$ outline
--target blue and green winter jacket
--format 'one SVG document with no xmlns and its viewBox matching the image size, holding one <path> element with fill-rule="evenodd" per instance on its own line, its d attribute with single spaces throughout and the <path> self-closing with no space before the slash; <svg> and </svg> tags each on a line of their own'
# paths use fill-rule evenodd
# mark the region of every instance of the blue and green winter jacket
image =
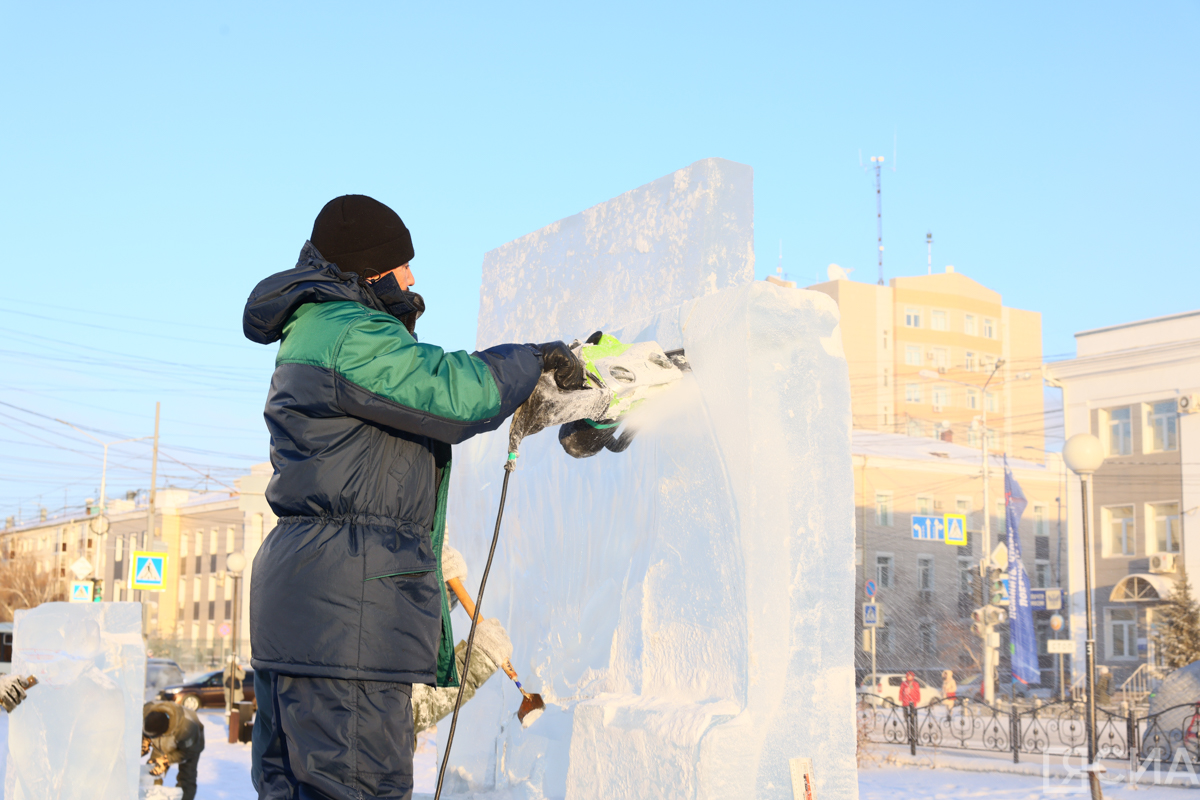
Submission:
<svg viewBox="0 0 1200 800">
<path fill-rule="evenodd" d="M 497 427 L 530 395 L 541 370 L 540 355 L 529 345 L 508 344 L 469 354 L 420 343 L 355 274 L 342 272 L 307 243 L 296 267 L 264 279 L 253 291 L 244 309 L 244 335 L 258 343 L 281 341 L 264 414 L 270 435 L 273 475 L 265 495 L 278 520 L 254 559 L 250 596 L 250 629 L 254 667 L 299 675 L 457 686 L 447 596 L 440 569 L 452 444 Z"/>
</svg>

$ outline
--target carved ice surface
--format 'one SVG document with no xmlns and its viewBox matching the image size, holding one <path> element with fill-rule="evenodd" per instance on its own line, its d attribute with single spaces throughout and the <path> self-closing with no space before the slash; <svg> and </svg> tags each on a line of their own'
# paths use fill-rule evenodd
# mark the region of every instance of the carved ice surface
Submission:
<svg viewBox="0 0 1200 800">
<path fill-rule="evenodd" d="M 10 714 L 4 797 L 8 800 L 131 800 L 137 796 L 145 663 L 145 650 L 141 632 L 140 603 L 47 603 L 33 609 L 15 612 L 13 673 L 36 676 L 38 684 L 29 690 L 27 699 Z"/>
<path fill-rule="evenodd" d="M 576 460 L 564 454 L 552 430 L 525 439 L 510 485 L 497 553 L 482 610 L 507 626 L 514 644 L 513 664 L 531 690 L 542 692 L 548 709 L 528 730 L 514 717 L 521 696 L 501 674 L 488 681 L 460 714 L 447 786 L 455 793 L 494 791 L 498 797 L 643 798 L 791 798 L 789 758 L 812 757 L 821 798 L 857 798 L 854 723 L 853 621 L 854 545 L 849 389 L 835 303 L 822 294 L 752 282 L 750 168 L 716 159 L 702 162 L 493 252 L 485 260 L 484 286 L 514 288 L 513 299 L 481 310 L 479 344 L 581 337 L 600 327 L 626 341 L 656 341 L 666 349 L 684 347 L 693 369 L 674 390 L 644 408 L 644 428 L 627 452 Z M 473 568 L 468 583 L 477 587 L 494 523 L 506 454 L 506 429 L 456 446 L 449 535 Z M 527 268 L 534 254 L 574 252 L 572 269 Z M 578 293 L 572 282 L 593 269 L 605 277 Z M 594 242 L 589 262 L 573 247 Z M 679 202 L 661 202 L 664 185 Z M 440 749 L 450 725 L 438 725 Z M 465 637 L 465 614 L 455 624 Z M 698 252 L 705 269 L 688 260 Z"/>
</svg>

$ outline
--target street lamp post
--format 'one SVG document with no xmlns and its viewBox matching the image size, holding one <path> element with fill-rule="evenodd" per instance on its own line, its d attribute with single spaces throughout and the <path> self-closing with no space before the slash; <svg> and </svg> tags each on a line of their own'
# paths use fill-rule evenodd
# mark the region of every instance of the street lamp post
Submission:
<svg viewBox="0 0 1200 800">
<path fill-rule="evenodd" d="M 97 563 L 94 567 L 94 572 L 100 575 L 100 579 L 103 583 L 106 566 L 104 557 L 106 553 L 108 525 L 107 513 L 106 480 L 108 453 L 110 446 L 118 444 L 145 440 L 153 437 L 147 436 L 131 438 L 109 442 L 105 442 L 84 430 L 72 424 L 58 418 L 54 420 L 69 427 L 95 441 L 103 446 L 102 469 L 99 503 L 100 509 L 98 519 L 88 524 L 100 538 L 100 545 L 97 549 L 96 559 Z"/>
<path fill-rule="evenodd" d="M 230 651 L 230 664 L 228 668 L 229 682 L 229 690 L 226 695 L 227 699 L 227 714 L 232 708 L 233 704 L 240 700 L 240 692 L 235 693 L 234 685 L 237 680 L 238 662 L 238 647 L 240 608 L 240 584 L 241 574 L 247 562 L 244 555 L 240 550 L 226 555 L 226 570 L 233 579 L 232 644 Z M 231 740 L 233 735 L 231 731 Z"/>
<path fill-rule="evenodd" d="M 1099 439 L 1087 432 L 1072 436 L 1065 444 L 1062 455 L 1067 466 L 1081 478 L 1082 512 L 1083 568 L 1084 577 L 1086 626 L 1085 667 L 1087 708 L 1085 714 L 1087 742 L 1089 781 L 1093 800 L 1099 800 L 1102 796 L 1095 762 L 1096 750 L 1096 713 L 1094 689 L 1095 679 L 1095 649 L 1091 573 L 1091 549 L 1089 535 L 1090 504 L 1088 488 L 1093 474 L 1103 462 L 1103 451 Z"/>
</svg>

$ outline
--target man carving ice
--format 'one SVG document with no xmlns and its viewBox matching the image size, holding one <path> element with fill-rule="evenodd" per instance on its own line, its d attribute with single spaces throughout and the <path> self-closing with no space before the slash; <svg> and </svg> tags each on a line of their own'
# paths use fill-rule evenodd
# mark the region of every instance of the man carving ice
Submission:
<svg viewBox="0 0 1200 800">
<path fill-rule="evenodd" d="M 264 415 L 270 434 L 274 473 L 265 495 L 279 519 L 255 558 L 249 599 L 256 698 L 261 710 L 254 729 L 253 778 L 260 798 L 410 798 L 412 791 L 412 684 L 454 686 L 458 681 L 441 560 L 452 445 L 499 426 L 530 394 L 542 372 L 551 373 L 561 390 L 580 389 L 584 368 L 563 343 L 499 345 L 477 353 L 450 352 L 416 341 L 414 327 L 425 305 L 411 290 L 413 249 L 409 232 L 395 211 L 369 197 L 348 194 L 323 207 L 295 267 L 264 279 L 251 293 L 242 319 L 246 337 L 261 344 L 281 341 Z"/>
</svg>

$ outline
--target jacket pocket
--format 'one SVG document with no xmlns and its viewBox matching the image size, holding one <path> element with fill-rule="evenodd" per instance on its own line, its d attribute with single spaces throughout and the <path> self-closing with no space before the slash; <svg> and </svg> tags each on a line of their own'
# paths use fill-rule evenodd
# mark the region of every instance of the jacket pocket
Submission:
<svg viewBox="0 0 1200 800">
<path fill-rule="evenodd" d="M 387 577 L 419 574 L 434 571 L 436 567 L 436 558 L 433 552 L 429 534 L 416 525 L 406 523 L 395 529 L 384 531 L 377 529 L 366 532 L 364 536 L 364 574 L 367 581 Z"/>
</svg>

